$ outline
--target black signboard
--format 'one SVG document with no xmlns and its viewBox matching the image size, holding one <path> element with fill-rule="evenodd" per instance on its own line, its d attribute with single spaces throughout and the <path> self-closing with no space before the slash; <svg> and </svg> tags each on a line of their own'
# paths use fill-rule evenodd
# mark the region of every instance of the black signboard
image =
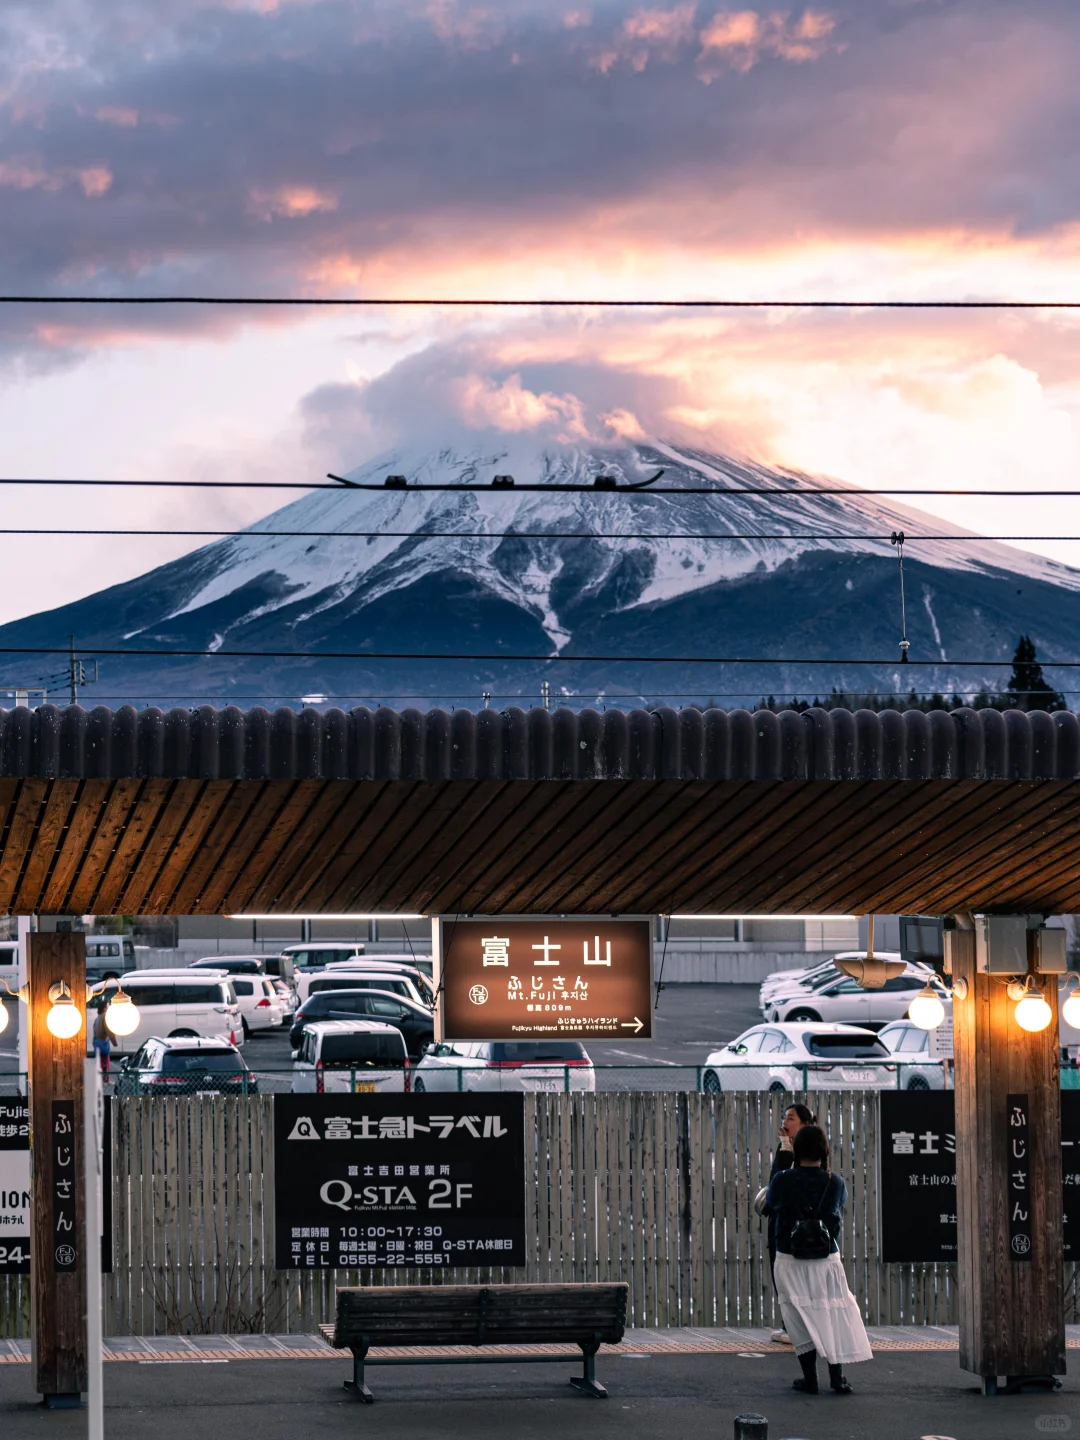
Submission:
<svg viewBox="0 0 1080 1440">
<path fill-rule="evenodd" d="M 1030 1144 L 1029 1102 L 1027 1094 L 1008 1094 L 1007 1099 L 1007 1141 L 1009 1162 L 1008 1185 L 1008 1214 L 1011 1258 L 1018 1261 L 1030 1261 L 1032 1252 L 1029 1148 Z"/>
<path fill-rule="evenodd" d="M 53 1232 L 53 1267 L 55 1272 L 70 1272 L 76 1270 L 78 1241 L 76 1208 L 77 1164 L 75 1126 L 75 1103 L 70 1100 L 53 1101 L 51 1109 L 52 1123 L 51 1145 Z"/>
<path fill-rule="evenodd" d="M 28 1102 L 18 1097 L 0 1099 L 0 1274 L 28 1274 L 30 1270 L 31 1206 L 30 1183 L 30 1131 Z"/>
<path fill-rule="evenodd" d="M 525 1258 L 524 1095 L 495 1093 L 488 1094 L 276 1095 L 274 1099 L 276 1262 L 277 1269 L 354 1268 L 385 1266 L 524 1265 Z"/>
<path fill-rule="evenodd" d="M 953 1261 L 957 1254 L 954 1094 L 942 1091 L 884 1091 L 881 1096 L 880 1187 L 882 1232 L 882 1257 L 887 1263 L 914 1261 Z"/>
<path fill-rule="evenodd" d="M 879 1175 L 882 1259 L 887 1263 L 951 1261 L 957 1259 L 954 1092 L 883 1092 L 881 1096 L 881 1137 Z M 1061 1092 L 1061 1139 L 1063 1176 L 1064 1256 L 1070 1258 L 1080 1240 L 1070 1241 L 1070 1234 L 1080 1237 L 1080 1091 Z M 1010 1219 L 1010 1238 L 1022 1232 L 1022 1221 Z M 1014 1249 L 1016 1259 L 1030 1258 L 1030 1235 L 1026 1254 Z M 1024 1097 L 1009 1096 L 1010 1116 L 1013 1102 Z M 1020 1213 L 1029 1208 L 1021 1202 Z"/>
</svg>

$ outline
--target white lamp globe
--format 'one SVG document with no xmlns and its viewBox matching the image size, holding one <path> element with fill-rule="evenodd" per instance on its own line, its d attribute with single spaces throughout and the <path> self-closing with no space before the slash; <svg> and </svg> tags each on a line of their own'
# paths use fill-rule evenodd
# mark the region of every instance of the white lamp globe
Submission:
<svg viewBox="0 0 1080 1440">
<path fill-rule="evenodd" d="M 0 1001 L 0 1032 L 2 1032 L 6 1027 L 8 1023 L 8 1015 L 6 1007 L 1 999 Z"/>
<path fill-rule="evenodd" d="M 60 996 L 53 1004 L 46 1018 L 47 1029 L 58 1039 L 67 1039 L 72 1038 L 79 1033 L 83 1025 L 83 1017 L 70 996 Z"/>
<path fill-rule="evenodd" d="M 941 1000 L 929 984 L 916 995 L 909 1006 L 908 1017 L 917 1027 L 927 1031 L 938 1028 L 943 1022 L 945 1017 L 945 1009 Z"/>
<path fill-rule="evenodd" d="M 1061 1017 L 1067 1025 L 1073 1028 L 1080 1029 L 1080 992 L 1073 992 L 1065 1001 L 1061 1010 Z"/>
<path fill-rule="evenodd" d="M 140 1017 L 138 1009 L 127 994 L 119 991 L 112 999 L 106 1009 L 106 1022 L 109 1029 L 117 1036 L 127 1036 L 133 1033 L 139 1025 Z"/>
<path fill-rule="evenodd" d="M 1052 1011 L 1050 1006 L 1039 992 L 1028 991 L 1017 1004 L 1015 1014 L 1016 1021 L 1024 1030 L 1035 1033 L 1044 1030 L 1052 1021 Z"/>
</svg>

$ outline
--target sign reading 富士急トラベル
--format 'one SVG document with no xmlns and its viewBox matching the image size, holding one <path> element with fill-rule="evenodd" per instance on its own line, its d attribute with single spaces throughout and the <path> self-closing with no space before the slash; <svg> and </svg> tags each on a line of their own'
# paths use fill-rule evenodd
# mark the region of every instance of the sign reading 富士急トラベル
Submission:
<svg viewBox="0 0 1080 1440">
<path fill-rule="evenodd" d="M 434 925 L 438 1037 L 449 1041 L 553 1039 L 651 1038 L 652 986 L 652 922 L 647 919 L 560 919 L 506 918 L 457 920 L 443 916 Z"/>
<path fill-rule="evenodd" d="M 274 1102 L 276 1265 L 277 1269 L 320 1269 L 382 1267 L 520 1266 L 526 1263 L 524 1097 L 519 1094 L 399 1095 L 275 1095 Z"/>
</svg>

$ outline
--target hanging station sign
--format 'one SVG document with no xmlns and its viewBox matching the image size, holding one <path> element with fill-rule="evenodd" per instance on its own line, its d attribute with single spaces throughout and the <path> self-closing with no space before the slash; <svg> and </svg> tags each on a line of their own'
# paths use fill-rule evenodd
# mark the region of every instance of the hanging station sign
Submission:
<svg viewBox="0 0 1080 1440">
<path fill-rule="evenodd" d="M 651 1038 L 652 994 L 652 922 L 648 919 L 556 919 L 506 918 L 458 920 L 444 916 L 434 924 L 435 978 L 438 993 L 437 1038 L 460 1042 L 580 1039 Z"/>
<path fill-rule="evenodd" d="M 524 1094 L 491 1092 L 466 1094 L 278 1095 L 274 1096 L 275 1262 L 277 1269 L 353 1269 L 377 1266 L 520 1266 L 525 1264 Z"/>
</svg>

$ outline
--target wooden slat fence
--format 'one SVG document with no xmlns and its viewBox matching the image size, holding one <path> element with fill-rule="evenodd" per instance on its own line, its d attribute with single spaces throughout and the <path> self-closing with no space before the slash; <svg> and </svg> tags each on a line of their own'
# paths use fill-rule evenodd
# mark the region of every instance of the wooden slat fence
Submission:
<svg viewBox="0 0 1080 1440">
<path fill-rule="evenodd" d="M 526 1266 L 422 1270 L 279 1272 L 273 1269 L 272 1099 L 250 1098 L 125 1099 L 114 1103 L 114 1271 L 105 1281 L 106 1334 L 309 1332 L 332 1317 L 337 1284 L 628 1280 L 633 1326 L 767 1326 L 780 1323 L 769 1274 L 765 1226 L 752 1212 L 753 1195 L 766 1181 L 785 1098 L 756 1092 L 710 1096 L 690 1092 L 526 1095 L 528 1205 Z M 848 1184 L 841 1248 L 850 1283 L 869 1324 L 957 1323 L 954 1265 L 884 1265 L 879 1258 L 877 1172 L 879 1105 L 876 1093 L 845 1091 L 808 1096 L 829 1132 L 834 1164 Z M 28 1282 L 21 1276 L 0 1280 L 0 1335 L 26 1335 L 29 1327 Z M 1077 1320 L 1076 1267 L 1069 1265 L 1070 1320 Z"/>
</svg>

